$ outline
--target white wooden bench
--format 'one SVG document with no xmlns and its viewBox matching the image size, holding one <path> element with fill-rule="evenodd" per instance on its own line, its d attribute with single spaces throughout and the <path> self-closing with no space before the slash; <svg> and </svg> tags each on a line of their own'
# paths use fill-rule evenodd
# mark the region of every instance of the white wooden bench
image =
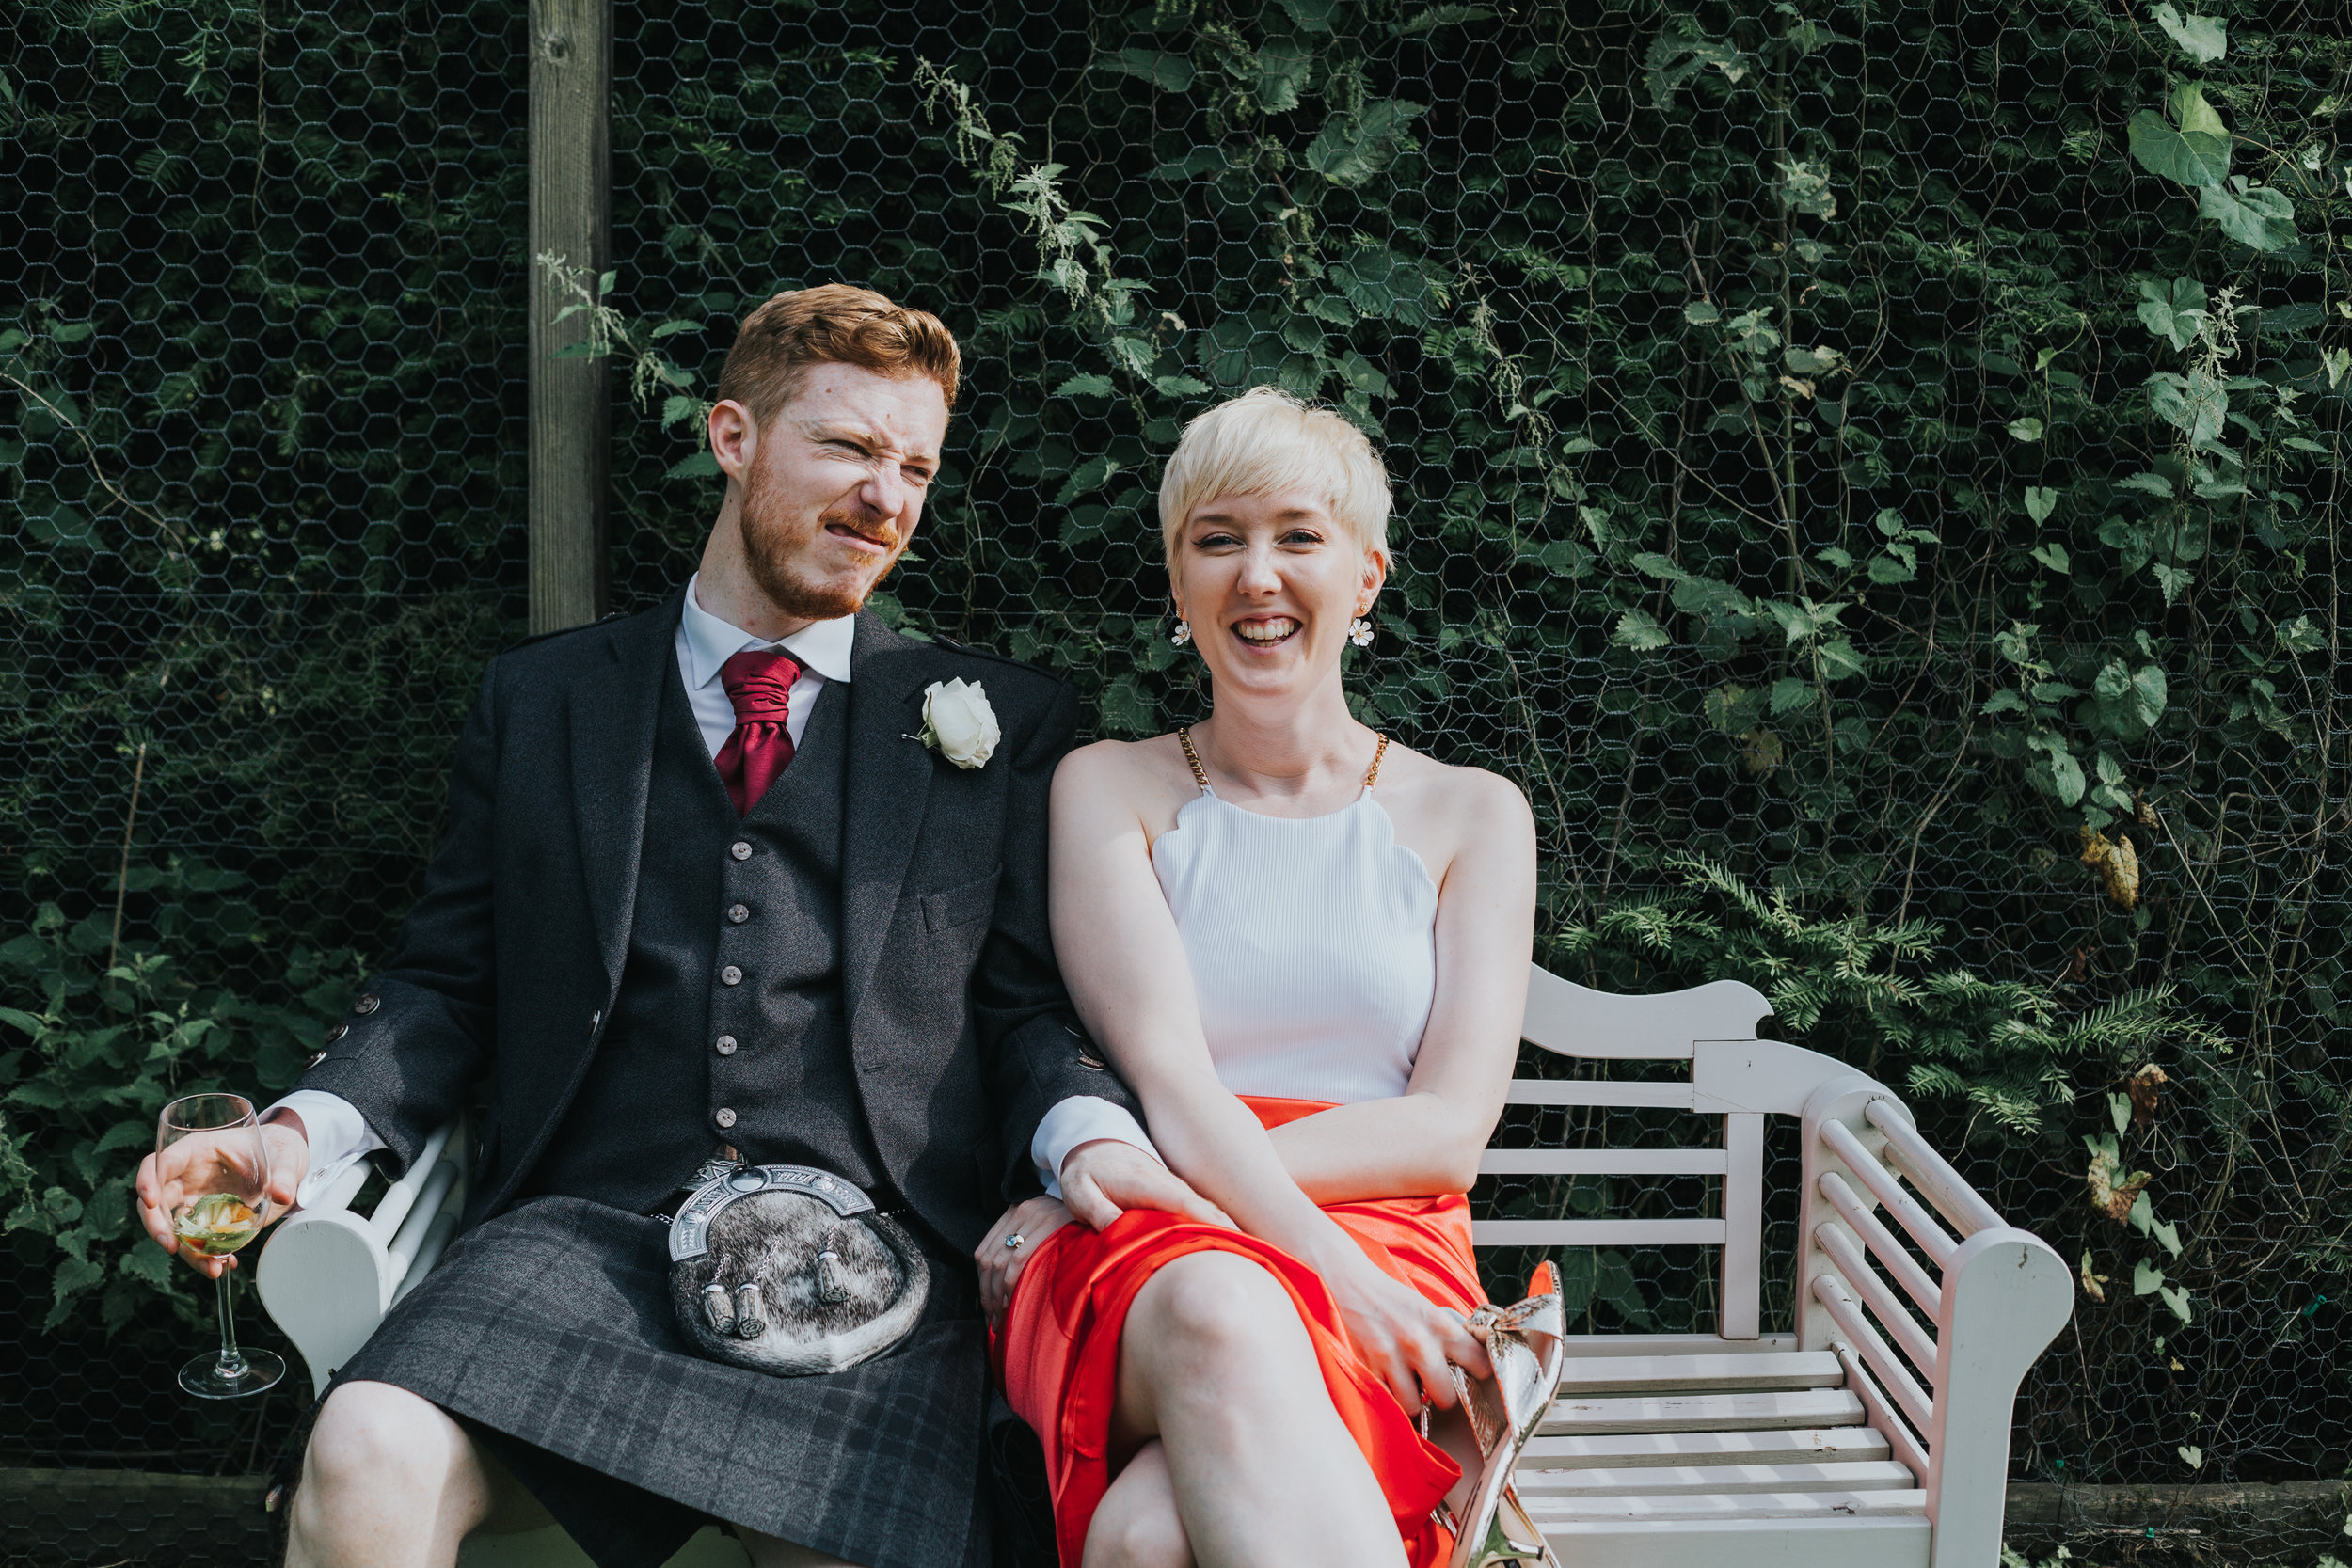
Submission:
<svg viewBox="0 0 2352 1568">
<path fill-rule="evenodd" d="M 1495 1219 L 1476 1223 L 1479 1245 L 1543 1248 L 1702 1246 L 1718 1252 L 1719 1334 L 1573 1336 L 1559 1398 L 1518 1468 L 1519 1494 L 1565 1563 L 1647 1568 L 1991 1568 L 1999 1559 L 2011 1408 L 2021 1377 L 2067 1321 L 2074 1298 L 2070 1271 L 2038 1238 L 2009 1226 L 1915 1132 L 1910 1114 L 1892 1090 L 1833 1058 L 1755 1036 L 1770 1006 L 1753 988 L 1728 981 L 1660 996 L 1618 997 L 1580 987 L 1535 969 L 1523 1036 L 1541 1049 L 1577 1059 L 1689 1061 L 1687 1081 L 1514 1080 L 1513 1105 L 1655 1108 L 1720 1118 L 1720 1135 L 1648 1149 L 1490 1149 L 1481 1171 L 1499 1176 L 1697 1176 L 1720 1179 L 1716 1218 Z M 453 1123 L 364 1218 L 349 1208 L 366 1180 L 361 1166 L 277 1228 L 257 1264 L 263 1306 L 305 1357 L 318 1390 L 441 1255 L 465 1200 L 467 1139 Z M 1803 1118 L 1793 1333 L 1762 1335 L 1766 1117 Z M 464 1568 L 574 1568 L 589 1560 L 558 1528 L 468 1542 Z M 670 1568 L 739 1568 L 741 1548 L 707 1528 Z"/>
<path fill-rule="evenodd" d="M 1613 997 L 1535 970 L 1523 1031 L 1527 1042 L 1578 1060 L 1688 1060 L 1687 1081 L 1514 1080 L 1513 1105 L 1661 1108 L 1721 1119 L 1718 1147 L 1488 1151 L 1481 1171 L 1492 1175 L 1719 1177 L 1714 1218 L 1492 1219 L 1474 1227 L 1481 1246 L 1702 1246 L 1718 1250 L 1719 1333 L 1706 1335 L 1572 1335 L 1559 1397 L 1518 1468 L 1518 1492 L 1561 1560 L 1620 1568 L 1991 1568 L 1999 1560 L 2012 1406 L 2021 1378 L 2070 1317 L 2074 1293 L 2070 1271 L 2038 1237 L 2009 1226 L 1919 1135 L 1903 1102 L 1887 1087 L 1831 1057 L 1755 1036 L 1770 1006 L 1753 988 L 1727 981 L 1656 997 Z M 1802 1118 L 1792 1333 L 1762 1335 L 1766 1117 Z"/>
</svg>

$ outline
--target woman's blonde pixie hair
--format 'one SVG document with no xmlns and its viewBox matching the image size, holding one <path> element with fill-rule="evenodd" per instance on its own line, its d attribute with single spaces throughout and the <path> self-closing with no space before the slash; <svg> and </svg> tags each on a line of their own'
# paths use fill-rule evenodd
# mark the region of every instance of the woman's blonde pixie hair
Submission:
<svg viewBox="0 0 2352 1568">
<path fill-rule="evenodd" d="M 1391 492 L 1386 469 L 1366 436 L 1336 412 L 1313 407 L 1278 388 L 1263 385 L 1199 415 L 1185 428 L 1163 475 L 1158 502 L 1167 562 L 1173 577 L 1182 534 L 1194 511 L 1217 498 L 1307 490 L 1320 496 L 1340 526 L 1386 561 Z"/>
</svg>

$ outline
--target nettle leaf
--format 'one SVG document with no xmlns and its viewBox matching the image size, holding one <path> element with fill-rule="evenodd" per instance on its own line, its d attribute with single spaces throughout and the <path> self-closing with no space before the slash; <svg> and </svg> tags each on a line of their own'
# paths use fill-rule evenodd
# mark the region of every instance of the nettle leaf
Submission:
<svg viewBox="0 0 2352 1568">
<path fill-rule="evenodd" d="M 1130 47 L 1096 59 L 1096 68 L 1136 76 L 1170 92 L 1185 92 L 1192 87 L 1196 70 L 1188 55 L 1166 51 Z"/>
<path fill-rule="evenodd" d="M 2189 437 L 2192 446 L 2201 447 L 2218 439 L 2228 410 L 2228 396 L 2223 383 L 2209 372 L 2198 367 L 2185 376 L 2171 372 L 2157 372 L 2145 382 L 2153 412 Z"/>
<path fill-rule="evenodd" d="M 1825 218 L 1835 218 L 1837 209 L 1826 169 L 1807 161 L 1785 162 L 1781 164 L 1783 201 L 1790 210 Z"/>
<path fill-rule="evenodd" d="M 2191 277 L 2166 281 L 2143 277 L 2137 281 L 2141 299 L 2137 310 L 2139 318 L 2152 333 L 2169 341 L 2175 350 L 2185 351 L 2199 334 L 2206 318 L 2207 294 L 2202 283 Z"/>
<path fill-rule="evenodd" d="M 1651 44 L 1645 62 L 1654 104 L 1660 110 L 1672 109 L 1674 90 L 1703 69 L 1710 66 L 1722 72 L 1728 83 L 1738 84 L 1751 69 L 1738 48 L 1726 40 L 1708 39 L 1692 32 L 1662 34 Z"/>
<path fill-rule="evenodd" d="M 2277 643 L 2282 651 L 2296 655 L 2317 651 L 2327 645 L 2327 638 L 2312 622 L 2308 613 L 2278 626 L 2276 632 Z"/>
<path fill-rule="evenodd" d="M 1389 166 L 1403 152 L 1417 146 L 1408 134 L 1412 122 L 1427 112 L 1424 105 L 1392 98 L 1367 103 L 1358 115 L 1336 115 L 1326 123 L 1307 150 L 1305 163 L 1333 183 L 1349 189 L 1360 186 Z"/>
<path fill-rule="evenodd" d="M 1269 113 L 1280 113 L 1297 109 L 1313 64 L 1313 55 L 1307 46 L 1295 40 L 1270 40 L 1257 52 L 1258 73 L 1253 89 L 1261 108 Z"/>
<path fill-rule="evenodd" d="M 2209 185 L 2201 192 L 2200 214 L 2216 221 L 2225 233 L 2258 251 L 2277 251 L 2293 243 L 2296 237 L 2293 204 L 2285 195 L 2268 186 L 2250 185 L 2245 176 L 2235 176 L 2224 183 Z"/>
<path fill-rule="evenodd" d="M 1056 388 L 1056 395 L 1069 397 L 1108 398 L 1114 395 L 1115 388 L 1108 377 L 1098 373 L 1087 372 L 1073 375 Z"/>
<path fill-rule="evenodd" d="M 1613 641 L 1618 645 L 1639 652 L 1652 651 L 1668 646 L 1672 640 L 1666 630 L 1648 613 L 1636 608 L 1622 611 L 1613 636 Z"/>
<path fill-rule="evenodd" d="M 2185 84 L 2173 91 L 2169 105 L 2171 119 L 2153 110 L 2140 110 L 2131 118 L 2128 127 L 2130 150 L 2135 160 L 2147 171 L 2195 188 L 2218 184 L 2228 174 L 2231 156 L 2231 138 L 2227 130 L 2196 84 Z"/>
<path fill-rule="evenodd" d="M 2201 67 L 2223 58 L 2227 51 L 2226 32 L 2220 19 L 2193 13 L 2185 17 L 2170 4 L 2158 0 L 2150 12 L 2161 28 Z"/>
<path fill-rule="evenodd" d="M 1327 277 L 1339 287 L 1354 309 L 1368 317 L 1395 320 L 1406 325 L 1417 326 L 1426 324 L 1437 292 L 1428 274 L 1419 261 L 1375 244 L 1352 249 L 1330 264 Z"/>
</svg>

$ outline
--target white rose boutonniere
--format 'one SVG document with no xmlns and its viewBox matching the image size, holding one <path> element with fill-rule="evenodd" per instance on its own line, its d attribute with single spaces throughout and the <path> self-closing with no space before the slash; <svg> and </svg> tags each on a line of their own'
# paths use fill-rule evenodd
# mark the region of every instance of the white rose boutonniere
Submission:
<svg viewBox="0 0 2352 1568">
<path fill-rule="evenodd" d="M 985 766 L 1001 739 L 999 725 L 980 682 L 967 683 L 961 678 L 929 685 L 923 708 L 924 725 L 918 739 L 959 768 L 969 770 Z"/>
</svg>

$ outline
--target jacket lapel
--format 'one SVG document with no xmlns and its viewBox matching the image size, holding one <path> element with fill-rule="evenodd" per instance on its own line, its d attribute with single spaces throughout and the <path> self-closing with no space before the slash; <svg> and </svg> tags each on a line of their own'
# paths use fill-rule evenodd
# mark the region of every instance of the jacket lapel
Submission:
<svg viewBox="0 0 2352 1568">
<path fill-rule="evenodd" d="M 857 615 L 851 658 L 842 873 L 844 1010 L 854 1040 L 858 1006 L 868 987 L 893 920 L 924 815 L 934 766 L 930 751 L 914 738 L 921 727 L 921 697 L 932 672 L 923 644 L 892 632 L 868 611 Z"/>
<path fill-rule="evenodd" d="M 577 838 L 601 959 L 608 977 L 608 997 L 617 991 L 629 940 L 643 843 L 656 722 L 664 693 L 660 682 L 673 676 L 673 648 L 683 595 L 672 598 L 666 611 L 635 616 L 618 626 L 605 648 L 606 657 L 571 688 L 569 714 Z"/>
</svg>

